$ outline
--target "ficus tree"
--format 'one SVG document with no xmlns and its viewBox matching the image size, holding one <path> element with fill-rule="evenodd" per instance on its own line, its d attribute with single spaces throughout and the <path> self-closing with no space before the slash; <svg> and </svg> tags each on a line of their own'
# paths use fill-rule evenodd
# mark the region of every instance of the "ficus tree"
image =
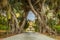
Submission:
<svg viewBox="0 0 60 40">
<path fill-rule="evenodd" d="M 58 0 L 48 0 L 50 1 L 46 0 L 4 0 L 6 1 L 2 0 L 0 2 L 0 9 L 3 10 L 3 9 L 7 11 L 7 14 L 10 13 L 12 17 L 11 17 L 13 21 L 14 21 L 15 21 L 16 24 L 16 29 L 13 30 L 16 30 L 16 34 L 18 31 L 21 32 L 24 30 L 23 28 L 26 22 L 26 20 L 28 13 L 30 10 L 34 13 L 37 18 L 39 22 L 39 29 L 40 31 L 38 32 L 42 33 L 40 32 L 45 33 L 47 31 L 49 34 L 54 33 L 52 34 L 56 34 L 56 31 L 55 31 L 49 27 L 49 24 L 48 26 L 46 20 L 48 20 L 47 16 L 46 15 L 47 11 L 49 13 L 50 10 L 53 10 L 53 12 L 51 13 L 56 14 L 59 9 L 60 5 L 60 1 Z M 20 24 L 22 25 L 19 26 L 18 22 L 19 23 L 13 10 L 13 8 L 14 8 L 19 11 L 22 10 L 24 10 L 23 22 L 22 20 Z M 12 22 L 12 23 L 14 26 L 14 22 Z M 11 29 L 15 28 L 15 25 L 14 27 Z M 3 3 L 4 2 L 6 3 Z"/>
</svg>

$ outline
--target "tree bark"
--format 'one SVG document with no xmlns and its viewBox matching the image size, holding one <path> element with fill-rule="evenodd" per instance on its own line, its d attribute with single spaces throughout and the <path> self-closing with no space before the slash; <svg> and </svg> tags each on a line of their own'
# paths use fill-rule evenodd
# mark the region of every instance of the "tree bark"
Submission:
<svg viewBox="0 0 60 40">
<path fill-rule="evenodd" d="M 47 18 L 46 18 L 45 13 L 43 12 L 44 10 L 42 11 L 42 13 L 40 13 L 42 17 L 41 18 L 44 18 L 42 19 L 45 24 L 44 26 L 46 26 L 44 29 L 47 31 L 48 30 L 49 33 L 53 33 L 56 34 L 56 31 L 53 31 L 53 29 L 49 27 L 47 24 L 46 21 Z M 44 6 L 44 2 L 43 2 L 42 6 Z M 38 4 L 40 8 L 40 3 Z M 41 7 L 42 8 L 41 10 L 43 9 L 43 7 Z M 47 27 L 48 26 L 48 27 Z M 44 30 L 43 31 L 44 31 Z"/>
<path fill-rule="evenodd" d="M 18 33 L 18 30 L 20 30 L 17 18 L 16 17 L 16 16 L 13 11 L 10 4 L 9 5 L 7 8 L 7 12 L 8 10 L 9 12 L 12 16 L 12 20 L 14 21 L 15 19 L 15 22 L 16 26 L 16 31 L 14 32 Z M 15 27 L 13 27 L 12 27 L 12 31 L 14 29 L 15 30 L 14 28 L 15 28 Z M 14 23 L 13 21 L 13 26 L 14 26 Z"/>
</svg>

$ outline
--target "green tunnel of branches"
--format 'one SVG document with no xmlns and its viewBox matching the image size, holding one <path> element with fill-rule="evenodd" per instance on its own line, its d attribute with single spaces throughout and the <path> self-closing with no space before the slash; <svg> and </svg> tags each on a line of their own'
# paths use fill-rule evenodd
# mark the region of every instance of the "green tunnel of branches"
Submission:
<svg viewBox="0 0 60 40">
<path fill-rule="evenodd" d="M 38 25 L 39 29 L 39 32 L 42 33 L 48 32 L 49 34 L 53 34 L 51 33 L 56 34 L 58 33 L 56 31 L 53 27 L 53 29 L 50 27 L 49 26 L 47 23 L 47 20 L 52 19 L 54 17 L 56 17 L 57 16 L 59 11 L 60 11 L 60 1 L 58 0 L 48 0 L 50 1 L 46 0 L 0 0 L 0 7 L 1 15 L 3 10 L 4 11 L 6 11 L 5 15 L 6 13 L 7 17 L 9 13 L 11 15 L 11 19 L 9 19 L 7 25 L 8 23 L 8 27 L 10 24 L 11 28 L 11 31 L 14 32 L 19 33 L 23 32 L 25 24 L 26 24 L 27 17 L 28 13 L 30 10 L 34 13 L 37 18 L 38 23 L 39 21 L 39 27 Z M 17 12 L 21 13 L 19 12 L 22 11 L 23 11 L 24 15 L 22 15 L 23 18 L 19 24 L 19 20 L 17 19 L 15 13 L 17 13 L 13 11 L 17 10 Z M 54 16 L 51 18 L 49 18 L 46 16 L 50 13 L 52 13 Z M 58 18 L 59 20 L 59 15 Z M 14 9 L 15 9 L 16 10 L 14 10 Z M 7 18 L 8 20 L 8 17 Z M 12 25 L 11 26 L 11 24 L 12 24 Z M 2 10 L 2 11 L 1 11 L 1 10 Z"/>
</svg>

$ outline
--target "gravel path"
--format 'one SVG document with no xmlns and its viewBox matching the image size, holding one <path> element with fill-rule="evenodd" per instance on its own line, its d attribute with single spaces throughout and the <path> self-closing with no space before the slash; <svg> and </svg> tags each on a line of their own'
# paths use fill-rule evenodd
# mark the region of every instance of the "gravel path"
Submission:
<svg viewBox="0 0 60 40">
<path fill-rule="evenodd" d="M 4 40 L 56 40 L 54 39 L 49 37 L 42 34 L 36 33 L 24 33 L 20 34 L 13 36 L 3 39 Z"/>
</svg>

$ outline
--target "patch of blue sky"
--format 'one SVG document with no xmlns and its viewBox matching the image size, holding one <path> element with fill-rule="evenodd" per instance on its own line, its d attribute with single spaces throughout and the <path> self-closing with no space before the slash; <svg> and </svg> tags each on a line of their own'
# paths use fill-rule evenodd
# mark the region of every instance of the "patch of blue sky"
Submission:
<svg viewBox="0 0 60 40">
<path fill-rule="evenodd" d="M 35 16 L 32 11 L 29 11 L 29 13 L 27 17 L 27 21 L 28 20 L 34 21 L 35 20 Z"/>
</svg>

